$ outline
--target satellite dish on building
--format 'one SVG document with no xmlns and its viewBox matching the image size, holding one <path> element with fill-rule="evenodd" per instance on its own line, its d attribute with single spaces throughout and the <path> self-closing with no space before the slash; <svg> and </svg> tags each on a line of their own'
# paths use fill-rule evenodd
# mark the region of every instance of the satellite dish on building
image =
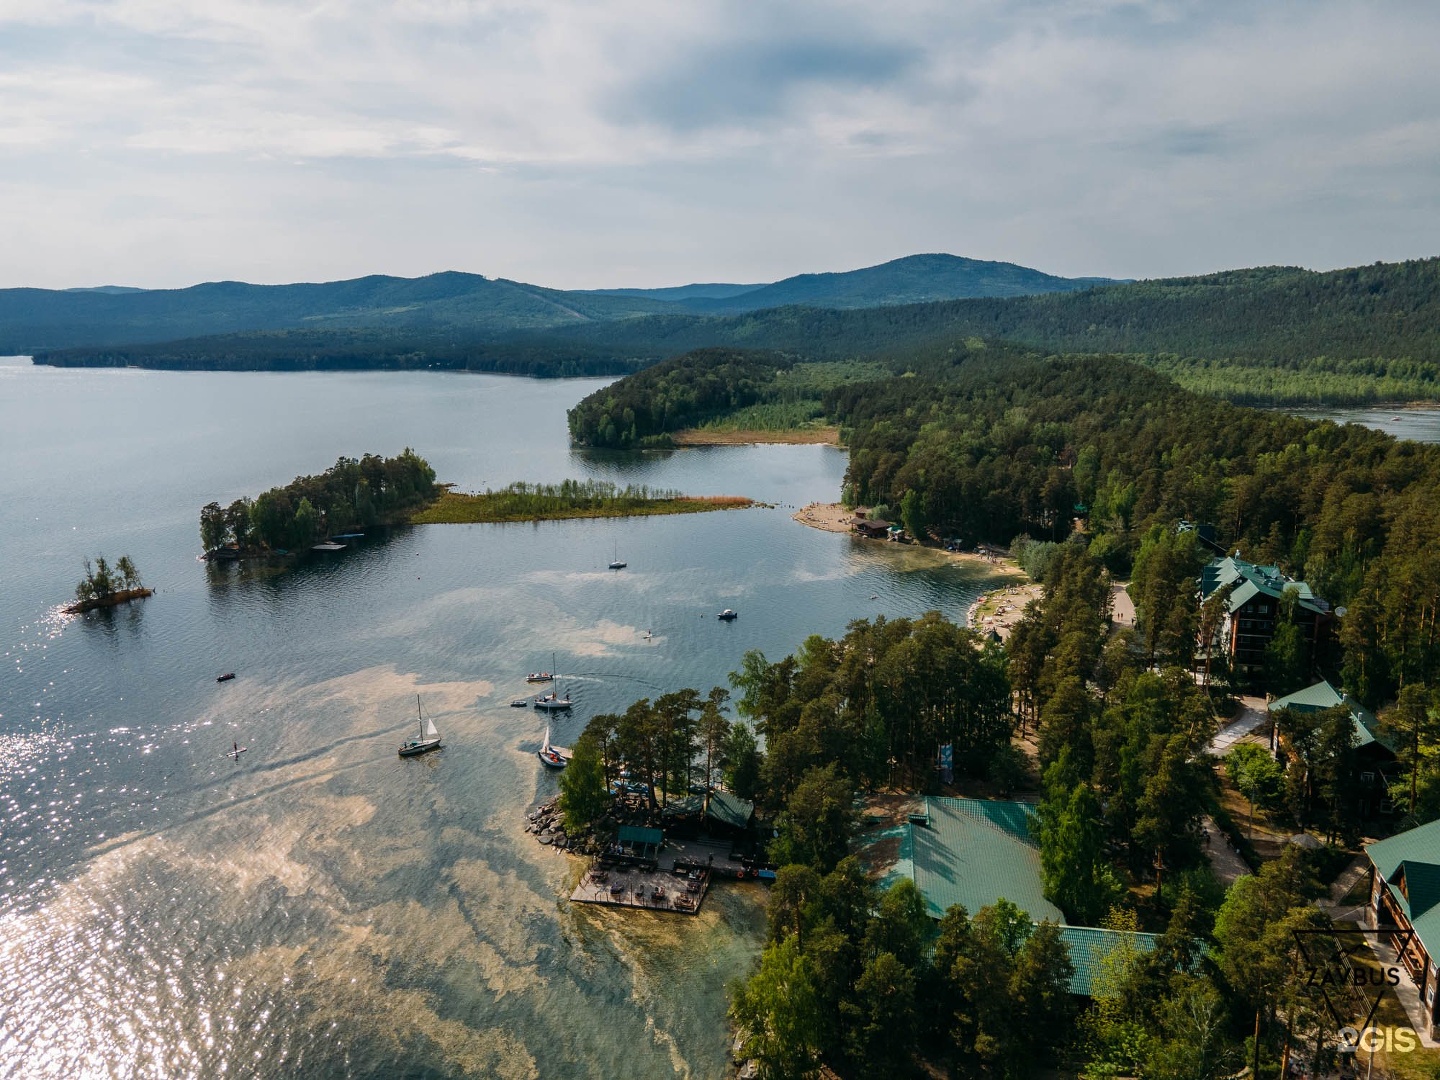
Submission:
<svg viewBox="0 0 1440 1080">
<path fill-rule="evenodd" d="M 1335 609 L 1335 614 L 1337 618 L 1343 618 L 1347 613 L 1348 609 L 1344 606 L 1340 606 Z"/>
</svg>

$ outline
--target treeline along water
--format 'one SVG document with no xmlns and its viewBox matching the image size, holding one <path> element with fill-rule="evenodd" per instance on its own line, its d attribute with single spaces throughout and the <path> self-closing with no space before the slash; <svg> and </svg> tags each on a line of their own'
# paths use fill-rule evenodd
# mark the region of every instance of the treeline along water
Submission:
<svg viewBox="0 0 1440 1080">
<path fill-rule="evenodd" d="M 663 690 L 719 684 L 750 647 L 779 659 L 814 631 L 836 637 L 858 616 L 940 611 L 959 619 L 985 577 L 925 553 L 804 529 L 790 520 L 791 506 L 837 494 L 846 458 L 832 447 L 729 447 L 640 456 L 587 456 L 568 448 L 564 409 L 603 384 L 425 373 L 261 374 L 49 369 L 0 360 L 0 1017 L 0 1076 L 460 1076 L 724 1076 L 724 982 L 748 967 L 762 934 L 761 893 L 741 887 L 715 890 L 698 920 L 577 909 L 558 899 L 574 867 L 521 832 L 523 808 L 554 789 L 533 755 L 545 728 L 534 711 L 508 708 L 527 672 L 556 663 L 578 706 L 554 724 L 562 745 L 593 715 Z M 197 513 L 368 451 L 393 455 L 408 444 L 462 488 L 581 479 L 759 498 L 777 507 L 680 517 L 397 529 L 289 570 L 201 563 Z M 143 605 L 71 618 L 59 615 L 87 554 L 126 551 L 157 593 Z M 402 762 L 394 751 L 412 724 L 416 692 L 446 738 L 444 753 Z M 742 612 L 733 625 L 713 618 L 726 605 Z M 249 748 L 238 764 L 224 756 L 234 741 Z M 606 570 L 617 549 L 630 568 Z"/>
</svg>

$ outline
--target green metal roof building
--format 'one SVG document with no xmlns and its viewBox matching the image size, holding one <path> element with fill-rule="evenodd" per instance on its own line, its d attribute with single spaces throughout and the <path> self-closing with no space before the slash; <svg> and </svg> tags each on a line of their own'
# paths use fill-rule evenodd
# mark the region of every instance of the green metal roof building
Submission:
<svg viewBox="0 0 1440 1080">
<path fill-rule="evenodd" d="M 1143 953 L 1154 949 L 1157 935 L 1067 926 L 1062 912 L 1045 897 L 1038 847 L 1030 830 L 1035 810 L 1022 802 L 927 797 L 921 823 L 911 820 L 902 839 L 898 872 L 912 878 L 922 894 L 930 917 L 938 919 L 954 904 L 962 904 L 971 915 L 1003 898 L 1015 904 L 1037 922 L 1048 920 L 1061 925 L 1061 938 L 1068 945 L 1075 972 L 1071 982 L 1072 994 L 1091 996 L 1105 957 L 1123 940 Z"/>
<path fill-rule="evenodd" d="M 1380 730 L 1376 717 L 1362 705 L 1347 694 L 1334 688 L 1328 681 L 1322 680 L 1316 684 L 1271 702 L 1267 709 L 1273 713 L 1287 708 L 1306 713 L 1321 711 L 1343 705 L 1349 710 L 1357 739 L 1356 745 L 1359 749 L 1376 743 L 1393 754 L 1396 749 L 1389 737 Z"/>
<path fill-rule="evenodd" d="M 1315 595 L 1307 583 L 1289 578 L 1276 566 L 1251 564 L 1235 555 L 1213 560 L 1201 570 L 1200 593 L 1203 600 L 1221 588 L 1230 587 L 1224 624 L 1220 630 L 1218 643 L 1228 655 L 1238 674 L 1248 678 L 1258 676 L 1263 669 L 1264 651 L 1274 634 L 1283 599 L 1288 593 L 1296 598 L 1295 619 L 1311 648 L 1333 620 L 1329 604 Z M 1207 649 L 1216 643 L 1202 643 Z"/>
<path fill-rule="evenodd" d="M 1391 941 L 1419 992 L 1430 1036 L 1437 1036 L 1437 983 L 1440 979 L 1440 968 L 1435 959 L 1440 948 L 1440 821 L 1435 821 L 1365 847 L 1373 869 L 1371 900 L 1367 912 L 1372 928 L 1393 930 Z"/>
</svg>

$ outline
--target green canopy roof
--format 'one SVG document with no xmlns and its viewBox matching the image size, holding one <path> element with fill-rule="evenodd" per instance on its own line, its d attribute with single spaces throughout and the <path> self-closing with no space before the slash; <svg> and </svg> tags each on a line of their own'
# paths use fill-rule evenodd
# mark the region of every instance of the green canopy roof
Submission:
<svg viewBox="0 0 1440 1080">
<path fill-rule="evenodd" d="M 963 904 L 971 915 L 1003 898 L 1016 904 L 1037 922 L 1048 919 L 1063 924 L 1062 912 L 1044 897 L 1038 849 L 1030 834 L 1029 822 L 1035 812 L 1027 803 L 934 797 L 925 799 L 928 826 L 910 825 L 902 847 L 900 871 L 912 877 L 925 899 L 930 916 L 938 918 L 955 903 Z"/>
<path fill-rule="evenodd" d="M 724 791 L 713 790 L 709 798 L 708 818 L 732 828 L 742 830 L 748 827 L 754 812 L 754 803 Z M 704 810 L 704 795 L 691 795 L 684 798 L 671 800 L 664 809 L 667 816 L 700 816 Z"/>
<path fill-rule="evenodd" d="M 1138 953 L 1148 953 L 1153 951 L 1160 935 L 1089 927 L 1063 926 L 1060 931 L 1060 938 L 1067 945 L 1074 970 L 1070 985 L 1071 993 L 1091 998 L 1104 970 L 1104 961 L 1116 948 L 1126 943 Z"/>
<path fill-rule="evenodd" d="M 639 846 L 650 845 L 658 848 L 663 842 L 663 833 L 660 829 L 631 826 L 620 826 L 618 833 L 618 841 L 622 844 L 629 844 Z"/>
</svg>

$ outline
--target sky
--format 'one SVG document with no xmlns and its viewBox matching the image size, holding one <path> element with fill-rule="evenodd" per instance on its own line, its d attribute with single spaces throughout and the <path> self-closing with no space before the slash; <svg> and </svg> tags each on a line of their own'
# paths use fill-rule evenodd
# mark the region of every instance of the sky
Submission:
<svg viewBox="0 0 1440 1080">
<path fill-rule="evenodd" d="M 802 272 L 851 269 L 922 251 L 1009 261 L 1068 276 L 1157 277 L 1273 263 L 1325 268 L 1440 255 L 1440 3 L 1354 0 L 872 0 L 868 3 L 748 0 L 245 0 L 0 0 L 0 287 L 123 284 L 166 288 L 225 278 L 269 283 L 460 270 L 566 288 L 767 281 Z"/>
</svg>

